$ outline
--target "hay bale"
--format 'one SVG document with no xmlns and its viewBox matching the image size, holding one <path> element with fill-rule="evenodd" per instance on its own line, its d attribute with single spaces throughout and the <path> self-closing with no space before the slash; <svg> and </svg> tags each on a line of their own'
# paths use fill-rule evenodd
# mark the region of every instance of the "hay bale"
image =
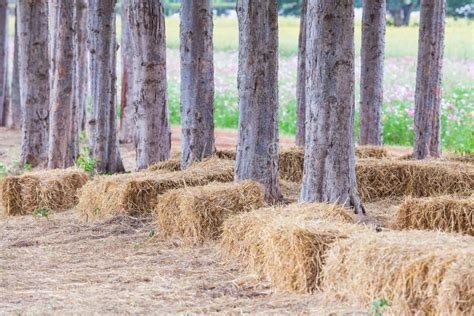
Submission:
<svg viewBox="0 0 474 316">
<path fill-rule="evenodd" d="M 301 181 L 303 176 L 304 160 L 304 147 L 288 147 L 280 150 L 279 157 L 279 169 L 280 177 L 285 180 L 293 182 L 297 182 Z"/>
<path fill-rule="evenodd" d="M 64 170 L 59 169 L 33 172 L 20 176 L 12 176 L 6 177 L 2 183 L 2 200 L 6 215 L 23 215 L 32 214 L 36 208 L 45 208 L 54 212 L 66 210 L 76 205 L 78 201 L 77 191 L 88 181 L 89 177 L 86 173 L 80 170 L 71 168 Z"/>
<path fill-rule="evenodd" d="M 82 188 L 79 201 L 77 208 L 83 215 L 92 217 L 122 214 L 137 215 L 150 214 L 158 201 L 160 195 L 170 190 L 191 186 L 205 185 L 212 182 L 229 182 L 233 181 L 234 175 L 234 163 L 229 160 L 221 160 L 214 157 L 204 161 L 195 163 L 185 170 L 174 172 L 140 172 L 122 175 L 97 177 L 92 181 Z"/>
<path fill-rule="evenodd" d="M 335 299 L 353 304 L 371 305 L 374 300 L 384 298 L 388 300 L 391 305 L 391 313 L 405 315 L 419 314 L 428 315 L 438 315 L 441 308 L 438 304 L 448 292 L 439 292 L 444 280 L 452 279 L 449 272 L 452 266 L 474 250 L 472 237 L 450 235 L 437 232 L 416 231 L 400 232 L 392 232 L 353 234 L 347 238 L 334 243 L 328 252 L 322 274 L 322 287 L 326 300 L 331 301 Z M 459 289 L 465 289 L 465 280 L 460 280 Z M 456 292 L 459 296 L 465 298 L 465 293 Z M 449 295 L 453 296 L 452 291 Z"/>
<path fill-rule="evenodd" d="M 304 166 L 304 147 L 295 146 L 281 149 L 279 159 L 280 177 L 285 180 L 293 182 L 298 182 L 302 181 Z M 384 147 L 380 146 L 356 146 L 355 153 L 356 158 L 370 158 L 379 159 L 388 158 L 389 156 L 388 150 Z"/>
<path fill-rule="evenodd" d="M 222 159 L 226 159 L 235 160 L 236 158 L 236 150 L 234 149 L 224 149 L 220 150 L 217 150 L 215 154 L 218 158 Z"/>
<path fill-rule="evenodd" d="M 438 311 L 440 315 L 474 315 L 474 253 L 466 251 L 464 255 L 460 255 L 454 263 L 447 270 L 439 289 L 438 302 Z"/>
<path fill-rule="evenodd" d="M 446 156 L 446 159 L 453 161 L 465 163 L 474 164 L 474 153 L 470 153 L 472 154 L 451 154 Z"/>
<path fill-rule="evenodd" d="M 358 187 L 361 197 L 365 202 L 386 198 L 406 196 L 421 197 L 425 197 L 450 194 L 470 194 L 474 189 L 474 169 L 468 165 L 450 162 L 430 161 L 406 161 L 367 159 L 359 159 L 356 164 L 356 168 Z"/>
<path fill-rule="evenodd" d="M 366 145 L 362 146 L 356 146 L 355 149 L 355 154 L 356 158 L 373 158 L 380 159 L 387 158 L 389 157 L 389 153 L 387 149 L 386 148 L 382 146 L 377 146 Z"/>
<path fill-rule="evenodd" d="M 347 238 L 348 234 L 365 229 L 361 226 L 353 225 L 354 219 L 349 210 L 339 206 L 320 203 L 306 203 L 302 204 L 292 204 L 285 207 L 266 208 L 230 217 L 224 222 L 221 246 L 224 258 L 229 262 L 241 262 L 241 267 L 266 279 L 271 282 L 273 286 L 283 291 L 310 292 L 318 288 L 320 273 L 324 260 L 324 255 L 330 245 L 338 239 Z"/>
<path fill-rule="evenodd" d="M 158 229 L 166 235 L 180 238 L 189 243 L 201 243 L 207 240 L 214 240 L 220 237 L 223 221 L 231 215 L 262 207 L 264 204 L 263 188 L 256 182 L 248 180 L 238 183 L 220 184 L 211 184 L 202 186 L 173 190 L 166 193 L 161 197 L 155 208 L 155 215 Z"/>
<path fill-rule="evenodd" d="M 148 172 L 163 171 L 167 171 L 172 172 L 181 170 L 181 163 L 180 158 L 175 158 L 159 162 L 152 165 L 148 167 L 145 171 Z"/>
<path fill-rule="evenodd" d="M 401 229 L 417 229 L 440 230 L 474 235 L 474 197 L 463 198 L 456 196 L 438 196 L 440 197 L 418 198 L 408 198 L 399 206 L 397 210 L 394 224 L 394 228 Z"/>
</svg>

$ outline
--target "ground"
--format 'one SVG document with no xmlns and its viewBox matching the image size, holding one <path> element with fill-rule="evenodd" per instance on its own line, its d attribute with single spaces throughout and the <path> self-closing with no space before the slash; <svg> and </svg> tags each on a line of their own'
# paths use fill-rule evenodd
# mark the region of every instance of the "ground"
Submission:
<svg viewBox="0 0 474 316">
<path fill-rule="evenodd" d="M 175 240 L 164 240 L 159 236 L 149 237 L 154 225 L 148 218 L 140 220 L 129 217 L 116 218 L 105 222 L 88 222 L 73 211 L 55 214 L 48 219 L 35 219 L 31 216 L 0 219 L 0 313 L 38 314 L 51 313 L 97 314 L 110 313 L 210 313 L 214 312 L 239 313 L 269 312 L 280 314 L 362 311 L 361 308 L 336 305 L 322 305 L 317 295 L 276 294 L 263 282 L 256 280 L 254 276 L 242 273 L 228 264 L 221 263 L 217 243 L 210 243 L 200 246 L 186 246 Z"/>
<path fill-rule="evenodd" d="M 0 313 L 38 314 L 49 313 L 73 313 L 78 314 L 99 313 L 180 313 L 184 312 L 201 313 L 253 313 L 257 312 L 293 314 L 309 313 L 318 314 L 355 312 L 368 315 L 372 313 L 360 307 L 322 303 L 317 293 L 304 295 L 276 293 L 264 282 L 239 270 L 231 264 L 221 262 L 218 242 L 193 247 L 184 245 L 178 240 L 166 240 L 157 232 L 154 236 L 154 225 L 150 218 L 121 217 L 101 222 L 92 222 L 80 217 L 73 209 L 67 212 L 53 214 L 47 219 L 36 219 L 31 216 L 10 217 L 0 216 Z M 10 164 L 17 159 L 20 151 L 20 132 L 0 128 L 0 163 Z M 235 148 L 236 132 L 232 130 L 217 130 L 216 135 L 218 148 Z M 130 145 L 123 145 L 122 153 L 128 169 L 133 169 L 134 151 Z M 393 204 L 368 204 L 369 210 L 385 210 Z M 177 149 L 179 138 L 179 128 L 173 128 L 173 146 Z M 293 137 L 281 137 L 282 146 L 292 146 Z M 406 148 L 390 148 L 393 153 L 406 153 Z M 384 222 L 387 212 L 383 211 L 376 218 Z M 295 187 L 285 192 L 295 195 Z M 0 214 L 4 213 L 0 205 Z"/>
</svg>

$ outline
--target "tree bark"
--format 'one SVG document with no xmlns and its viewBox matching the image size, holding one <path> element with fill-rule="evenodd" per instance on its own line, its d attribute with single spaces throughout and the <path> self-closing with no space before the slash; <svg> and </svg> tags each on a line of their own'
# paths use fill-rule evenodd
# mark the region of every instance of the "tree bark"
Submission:
<svg viewBox="0 0 474 316">
<path fill-rule="evenodd" d="M 315 201 L 337 203 L 353 208 L 358 215 L 364 213 L 357 189 L 355 169 L 354 118 L 354 21 L 353 0 L 334 1 L 330 0 L 308 0 L 308 17 L 307 64 L 311 65 L 317 59 L 317 68 L 309 67 L 306 85 L 307 104 L 309 111 L 305 149 L 304 172 L 301 196 L 301 201 Z"/>
<path fill-rule="evenodd" d="M 72 149 L 70 143 L 78 140 L 71 137 L 72 121 L 74 119 L 73 110 L 73 70 L 74 66 L 73 53 L 73 45 L 74 35 L 73 28 L 74 6 L 74 0 L 63 0 L 55 3 L 56 8 L 53 10 L 57 15 L 55 19 L 57 28 L 55 31 L 56 36 L 54 67 L 54 71 L 51 103 L 48 157 L 48 168 L 64 168 L 72 166 L 74 162 Z"/>
<path fill-rule="evenodd" d="M 134 81 L 133 103 L 135 107 L 137 128 L 137 137 L 136 142 L 137 154 L 136 165 L 138 170 L 143 169 L 156 162 L 169 159 L 171 146 L 171 136 L 167 103 L 166 60 L 165 31 L 165 22 L 162 1 L 129 0 L 129 6 L 127 11 L 128 21 L 130 28 L 131 40 L 133 44 Z"/>
<path fill-rule="evenodd" d="M 306 72 L 305 68 L 306 62 L 306 35 L 307 37 L 306 26 L 307 4 L 308 0 L 303 0 L 301 9 L 300 20 L 299 46 L 298 55 L 297 82 L 296 94 L 297 102 L 296 132 L 296 146 L 304 146 L 305 142 L 305 123 L 306 118 L 305 111 L 306 113 L 305 98 L 305 90 Z"/>
<path fill-rule="evenodd" d="M 7 126 L 8 102 L 8 63 L 7 65 L 8 57 L 8 0 L 0 0 L 0 126 Z"/>
<path fill-rule="evenodd" d="M 446 7 L 445 0 L 436 0 L 432 1 L 424 0 L 421 3 L 418 58 L 415 103 L 415 128 L 413 156 L 417 159 L 423 159 L 430 156 L 435 157 L 439 157 L 441 153 L 440 144 L 440 113 L 442 90 L 442 69 L 444 45 L 445 13 Z"/>
<path fill-rule="evenodd" d="M 134 119 L 135 111 L 133 104 L 129 102 L 132 97 L 133 91 L 133 56 L 132 45 L 130 37 L 130 30 L 128 20 L 126 13 L 126 9 L 128 6 L 128 0 L 122 0 L 122 30 L 121 45 L 122 67 L 122 73 L 121 106 L 121 113 L 119 126 L 120 134 L 120 141 L 124 143 L 130 143 L 134 142 L 136 131 Z"/>
<path fill-rule="evenodd" d="M 213 54 L 213 27 L 212 6 L 210 0 L 184 0 L 181 6 L 180 32 L 181 72 L 181 146 L 182 150 L 181 163 L 182 167 L 186 168 L 193 162 L 209 156 L 215 152 L 214 135 L 214 77 Z"/>
<path fill-rule="evenodd" d="M 88 28 L 89 64 L 91 85 L 91 116 L 88 122 L 90 134 L 90 151 L 91 155 L 96 161 L 96 170 L 100 173 L 108 173 L 123 172 L 124 169 L 119 150 L 116 121 L 116 53 L 117 45 L 115 39 L 115 0 L 89 0 L 88 13 Z"/>
<path fill-rule="evenodd" d="M 383 145 L 382 107 L 383 103 L 383 77 L 384 55 L 385 16 L 386 0 L 363 0 L 362 32 L 361 61 L 360 94 L 360 106 L 359 145 Z"/>
<path fill-rule="evenodd" d="M 15 20 L 14 43 L 13 63 L 12 78 L 12 89 L 10 102 L 11 122 L 10 128 L 17 129 L 21 127 L 21 111 L 20 90 L 19 67 L 19 63 L 18 30 L 18 25 L 17 10 L 15 7 Z"/>
<path fill-rule="evenodd" d="M 33 1 L 25 0 L 18 0 L 17 4 L 19 45 L 19 70 L 20 76 L 22 119 L 22 140 L 20 164 L 29 163 L 34 167 L 46 162 L 47 158 L 48 133 L 49 125 L 49 62 L 48 31 L 48 9 L 47 0 L 37 0 Z"/>
<path fill-rule="evenodd" d="M 70 154 L 69 157 L 69 164 L 74 164 L 78 157 L 80 152 L 80 133 L 83 129 L 85 119 L 86 111 L 87 79 L 87 54 L 86 50 L 87 28 L 87 0 L 74 0 L 74 16 L 73 20 L 74 38 L 73 49 L 74 53 L 73 70 L 73 97 L 71 123 L 69 149 Z"/>
<path fill-rule="evenodd" d="M 279 186 L 278 158 L 279 154 L 278 116 L 278 17 L 277 0 L 237 0 L 237 11 L 239 23 L 239 59 L 238 82 L 239 104 L 239 119 L 238 140 L 235 176 L 236 180 L 252 179 L 261 183 L 265 189 L 265 200 L 270 203 L 279 201 L 282 197 Z"/>
</svg>

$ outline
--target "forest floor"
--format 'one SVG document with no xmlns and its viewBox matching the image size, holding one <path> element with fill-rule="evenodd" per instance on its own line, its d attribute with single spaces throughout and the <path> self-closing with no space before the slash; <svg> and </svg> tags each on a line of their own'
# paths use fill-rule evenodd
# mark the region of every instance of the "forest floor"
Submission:
<svg viewBox="0 0 474 316">
<path fill-rule="evenodd" d="M 221 263 L 218 242 L 209 242 L 199 246 L 187 246 L 176 240 L 165 239 L 158 233 L 154 234 L 154 224 L 151 218 L 118 217 L 105 221 L 88 221 L 73 210 L 52 214 L 47 218 L 36 219 L 32 216 L 5 217 L 0 205 L 0 314 L 117 314 L 132 313 L 136 314 L 153 313 L 221 313 L 230 314 L 253 313 L 288 314 L 343 314 L 372 315 L 373 311 L 362 307 L 323 303 L 317 294 L 291 294 L 275 292 L 267 283 L 250 274 L 243 273 L 235 266 Z M 0 163 L 9 164 L 18 159 L 20 148 L 20 135 L 18 131 L 0 129 Z M 235 148 L 236 130 L 216 130 L 217 148 Z M 384 221 L 393 208 L 394 200 L 367 205 L 368 210 L 378 219 Z M 134 169 L 134 146 L 122 145 L 122 154 L 128 169 Z M 179 150 L 179 128 L 173 127 L 173 147 Z M 294 142 L 292 137 L 281 137 L 282 146 L 291 146 Z M 389 150 L 396 154 L 405 154 L 409 149 L 394 147 Z M 291 195 L 298 195 L 294 187 Z"/>
</svg>

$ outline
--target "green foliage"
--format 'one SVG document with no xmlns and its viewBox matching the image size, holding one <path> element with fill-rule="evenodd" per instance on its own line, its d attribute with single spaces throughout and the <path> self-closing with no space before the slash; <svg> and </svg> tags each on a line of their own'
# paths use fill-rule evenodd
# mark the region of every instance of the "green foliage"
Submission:
<svg viewBox="0 0 474 316">
<path fill-rule="evenodd" d="M 390 306 L 387 300 L 383 298 L 382 299 L 374 300 L 372 304 L 375 310 L 375 315 L 378 316 L 382 316 L 382 312 L 381 310 L 386 306 Z"/>
<path fill-rule="evenodd" d="M 27 164 L 26 162 L 23 166 L 23 170 L 26 171 L 31 171 L 32 169 L 32 165 L 27 162 Z"/>
<path fill-rule="evenodd" d="M 152 229 L 148 232 L 147 237 L 149 239 L 150 239 L 154 237 L 156 233 L 155 229 Z"/>
<path fill-rule="evenodd" d="M 90 150 L 89 146 L 85 145 L 82 148 L 81 153 L 78 157 L 76 161 L 76 166 L 82 169 L 92 175 L 94 172 L 96 161 L 93 157 L 90 156 Z"/>
<path fill-rule="evenodd" d="M 0 163 L 0 177 L 3 177 L 7 175 L 7 166 L 6 166 L 2 163 Z"/>
<path fill-rule="evenodd" d="M 42 207 L 40 208 L 35 209 L 33 213 L 33 217 L 38 218 L 43 217 L 47 219 L 48 219 L 49 213 L 49 209 L 47 208 Z"/>
</svg>

